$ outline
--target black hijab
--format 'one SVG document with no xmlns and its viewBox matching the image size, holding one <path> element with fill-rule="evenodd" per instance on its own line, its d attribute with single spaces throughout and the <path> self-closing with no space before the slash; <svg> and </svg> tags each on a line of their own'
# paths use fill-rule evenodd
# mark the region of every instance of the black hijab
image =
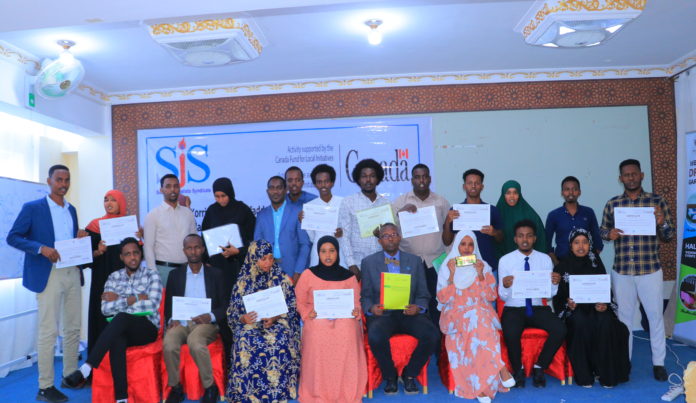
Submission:
<svg viewBox="0 0 696 403">
<path fill-rule="evenodd" d="M 354 275 L 353 273 L 339 265 L 340 260 L 339 245 L 337 240 L 332 236 L 324 236 L 316 243 L 318 254 L 323 244 L 330 243 L 335 247 L 337 254 L 336 260 L 332 266 L 327 266 L 322 263 L 321 258 L 319 260 L 319 264 L 308 269 L 315 275 L 321 279 L 327 281 L 344 281 Z"/>
<path fill-rule="evenodd" d="M 226 194 L 230 198 L 228 203 L 224 208 L 217 202 L 210 205 L 207 210 L 204 218 L 204 222 L 202 226 L 204 230 L 232 223 L 241 223 L 246 215 L 245 204 L 235 199 L 235 192 L 230 178 L 223 177 L 215 180 L 212 187 L 214 193 L 220 191 Z M 240 231 L 243 229 L 240 226 Z"/>
</svg>

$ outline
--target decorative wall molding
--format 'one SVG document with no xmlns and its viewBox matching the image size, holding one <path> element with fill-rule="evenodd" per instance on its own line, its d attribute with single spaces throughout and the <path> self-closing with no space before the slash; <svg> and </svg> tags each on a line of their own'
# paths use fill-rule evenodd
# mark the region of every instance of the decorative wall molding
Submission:
<svg viewBox="0 0 696 403">
<path fill-rule="evenodd" d="M 4 41 L 0 41 L 0 60 L 4 60 L 10 63 L 19 65 L 25 68 L 27 73 L 32 75 L 37 74 L 41 67 L 41 63 L 39 59 L 32 55 Z"/>
</svg>

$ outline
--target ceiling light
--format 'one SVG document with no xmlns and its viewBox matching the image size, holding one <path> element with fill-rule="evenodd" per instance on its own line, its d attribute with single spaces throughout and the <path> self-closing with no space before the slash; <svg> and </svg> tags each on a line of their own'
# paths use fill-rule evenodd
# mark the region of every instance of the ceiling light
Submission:
<svg viewBox="0 0 696 403">
<path fill-rule="evenodd" d="M 372 19 L 365 21 L 365 25 L 367 25 L 370 29 L 367 36 L 368 42 L 372 45 L 379 45 L 382 41 L 382 33 L 379 29 L 380 25 L 382 24 L 382 20 L 376 19 Z"/>
<path fill-rule="evenodd" d="M 613 34 L 614 33 L 618 30 L 623 26 L 622 24 L 618 24 L 607 28 L 606 29 L 608 32 Z"/>
<path fill-rule="evenodd" d="M 541 46 L 549 47 L 553 47 L 555 48 L 559 46 L 554 43 L 548 42 L 550 43 L 546 43 Z"/>
<path fill-rule="evenodd" d="M 559 35 L 564 35 L 564 34 L 576 32 L 576 30 L 569 28 L 565 26 L 560 26 L 559 29 Z"/>
</svg>

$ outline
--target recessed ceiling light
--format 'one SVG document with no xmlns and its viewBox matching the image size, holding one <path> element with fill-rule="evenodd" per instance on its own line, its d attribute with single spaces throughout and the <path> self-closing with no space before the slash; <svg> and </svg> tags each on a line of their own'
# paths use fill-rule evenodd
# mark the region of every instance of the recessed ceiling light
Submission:
<svg viewBox="0 0 696 403">
<path fill-rule="evenodd" d="M 379 29 L 380 25 L 382 24 L 382 20 L 376 19 L 372 19 L 365 21 L 365 25 L 367 25 L 370 29 L 368 36 L 368 42 L 372 45 L 379 45 L 382 41 L 382 33 Z"/>
<path fill-rule="evenodd" d="M 606 29 L 608 32 L 613 33 L 615 32 L 623 26 L 622 24 L 618 24 L 607 28 Z"/>
<path fill-rule="evenodd" d="M 600 41 L 601 42 L 596 42 L 584 45 L 588 47 L 593 46 L 599 45 L 602 42 Z"/>
<path fill-rule="evenodd" d="M 576 31 L 575 29 L 569 28 L 565 26 L 560 26 L 559 29 L 559 34 L 562 35 L 569 33 L 572 33 Z"/>
<path fill-rule="evenodd" d="M 550 47 L 559 47 L 559 46 L 553 43 L 546 43 L 541 46 Z"/>
<path fill-rule="evenodd" d="M 104 20 L 100 18 L 96 17 L 94 18 L 88 18 L 84 20 L 85 22 L 90 23 L 99 23 L 104 22 Z"/>
</svg>

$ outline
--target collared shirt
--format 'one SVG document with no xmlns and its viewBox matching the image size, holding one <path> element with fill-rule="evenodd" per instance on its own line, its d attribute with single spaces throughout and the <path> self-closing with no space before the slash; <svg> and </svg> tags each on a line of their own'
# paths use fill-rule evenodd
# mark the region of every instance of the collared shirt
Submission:
<svg viewBox="0 0 696 403">
<path fill-rule="evenodd" d="M 274 230 L 273 257 L 277 259 L 281 259 L 282 257 L 279 240 L 280 230 L 281 225 L 285 207 L 287 202 L 283 202 L 283 204 L 276 210 L 271 204 L 271 210 L 273 218 Z"/>
<path fill-rule="evenodd" d="M 613 269 L 620 274 L 629 275 L 642 275 L 654 273 L 661 268 L 658 252 L 660 240 L 668 241 L 674 236 L 674 228 L 668 207 L 664 199 L 660 195 L 644 192 L 641 188 L 641 192 L 635 200 L 631 200 L 625 192 L 621 195 L 613 197 L 605 204 L 600 232 L 603 239 L 608 240 L 610 230 L 614 228 L 614 208 L 619 207 L 658 207 L 664 214 L 664 224 L 657 227 L 657 236 L 638 235 L 630 236 L 621 236 L 614 241 L 615 255 Z"/>
<path fill-rule="evenodd" d="M 146 317 L 158 328 L 160 327 L 160 319 L 159 310 L 162 294 L 162 285 L 159 273 L 156 269 L 139 268 L 136 272 L 129 276 L 125 267 L 109 275 L 104 287 L 104 292 L 111 292 L 116 294 L 120 297 L 114 301 L 101 301 L 101 308 L 104 316 L 113 316 L 121 312 L 129 313 L 131 314 L 141 312 L 153 312 Z M 146 294 L 149 299 L 139 300 L 129 306 L 126 299 L 131 296 L 137 296 L 140 294 Z"/>
<path fill-rule="evenodd" d="M 186 276 L 186 283 L 184 295 L 185 297 L 194 298 L 207 298 L 207 295 L 205 287 L 205 266 L 203 265 L 198 273 L 194 273 L 189 265 L 187 265 Z M 208 312 L 211 317 L 211 322 L 216 322 L 216 317 L 212 312 Z M 180 321 L 181 325 L 186 325 L 185 321 Z"/>
<path fill-rule="evenodd" d="M 74 224 L 72 216 L 69 209 L 70 204 L 64 198 L 64 205 L 60 206 L 48 196 L 46 196 L 51 216 L 54 233 L 55 237 L 55 241 L 60 241 L 74 238 Z"/>
<path fill-rule="evenodd" d="M 197 233 L 197 226 L 192 211 L 188 208 L 178 204 L 174 207 L 165 202 L 152 210 L 145 218 L 144 233 L 144 251 L 146 263 L 148 268 L 156 268 L 155 260 L 158 260 L 173 263 L 185 263 L 187 260 L 183 250 L 183 240 L 188 234 Z"/>
<path fill-rule="evenodd" d="M 362 259 L 371 254 L 378 252 L 381 248 L 376 237 L 372 236 L 365 238 L 361 237 L 356 214 L 358 211 L 381 206 L 386 204 L 390 204 L 389 200 L 378 193 L 374 202 L 361 192 L 343 198 L 339 214 L 339 226 L 343 231 L 343 235 L 339 240 L 340 248 L 345 251 L 346 261 L 344 266 L 348 267 L 355 265 L 359 267 Z"/>
<path fill-rule="evenodd" d="M 494 236 L 481 233 L 481 231 L 473 231 L 476 237 L 478 247 L 482 258 L 486 262 L 491 266 L 492 270 L 498 270 L 498 261 L 495 243 L 496 241 Z M 497 230 L 502 230 L 502 222 L 499 211 L 496 206 L 490 204 L 490 225 Z M 455 235 L 458 231 L 453 229 L 453 225 L 451 222 L 450 229 Z M 467 204 L 468 199 L 465 199 L 461 204 Z M 488 204 L 482 201 L 478 204 Z"/>
<path fill-rule="evenodd" d="M 319 262 L 317 247 L 316 243 L 322 236 L 334 236 L 334 232 L 329 233 L 310 230 L 306 230 L 309 238 L 313 245 L 310 252 L 310 267 L 316 266 Z M 319 197 L 310 201 L 305 204 L 336 208 L 339 211 L 343 198 L 343 197 L 332 195 L 332 197 L 327 204 Z M 340 247 L 340 264 L 345 265 L 346 260 L 344 251 Z"/>
<path fill-rule="evenodd" d="M 547 245 L 547 250 L 552 251 L 559 258 L 569 255 L 569 242 L 568 238 L 570 233 L 573 229 L 580 228 L 587 230 L 591 235 L 593 239 L 593 248 L 599 251 L 603 250 L 603 244 L 596 217 L 592 209 L 578 204 L 575 215 L 570 214 L 564 205 L 551 211 L 547 217 L 545 226 Z M 556 247 L 552 249 L 552 240 L 555 234 Z"/>
<path fill-rule="evenodd" d="M 499 261 L 499 278 L 498 293 L 500 298 L 505 302 L 505 306 L 514 307 L 525 307 L 525 298 L 512 298 L 512 286 L 506 289 L 503 285 L 503 279 L 507 276 L 514 275 L 514 271 L 520 271 L 524 270 L 525 257 L 529 257 L 530 271 L 549 271 L 549 282 L 551 282 L 551 273 L 554 267 L 550 257 L 546 254 L 535 250 L 528 256 L 517 250 L 502 256 Z M 543 304 L 541 298 L 532 298 L 532 304 L 538 306 Z M 557 294 L 558 285 L 552 285 L 550 298 Z"/>
<path fill-rule="evenodd" d="M 292 205 L 296 205 L 300 207 L 304 204 L 313 200 L 317 198 L 318 196 L 307 192 L 303 190 L 298 198 L 297 201 L 292 201 L 289 194 L 290 193 L 286 194 L 286 201 Z"/>
<path fill-rule="evenodd" d="M 445 246 L 442 241 L 442 233 L 439 231 L 434 233 L 426 234 L 408 238 L 403 238 L 400 243 L 400 248 L 409 253 L 419 256 L 424 260 L 428 267 L 432 267 L 432 261 L 445 252 Z M 398 197 L 392 204 L 393 210 L 398 223 L 398 211 L 407 204 L 413 204 L 419 209 L 425 207 L 434 206 L 438 223 L 438 228 L 442 228 L 451 204 L 443 197 L 431 191 L 426 199 L 422 201 L 412 190 Z"/>
<path fill-rule="evenodd" d="M 400 264 L 398 265 L 394 264 L 390 262 L 390 263 L 386 264 L 389 273 L 401 274 L 400 268 Z M 385 261 L 387 260 L 385 259 L 390 259 L 395 260 L 400 262 L 400 251 L 397 250 L 397 252 L 394 256 L 390 255 L 385 251 L 382 253 L 384 253 Z"/>
</svg>

